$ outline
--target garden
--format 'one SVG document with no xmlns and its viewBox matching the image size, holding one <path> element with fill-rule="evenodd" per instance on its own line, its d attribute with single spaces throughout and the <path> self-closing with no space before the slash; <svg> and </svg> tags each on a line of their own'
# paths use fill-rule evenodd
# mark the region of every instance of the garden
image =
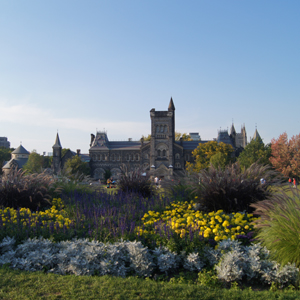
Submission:
<svg viewBox="0 0 300 300">
<path fill-rule="evenodd" d="M 27 299 L 27 294 L 16 295 L 8 279 L 17 282 L 26 275 L 39 299 L 74 299 L 74 293 L 65 286 L 72 285 L 79 298 L 95 299 L 94 290 L 86 295 L 76 287 L 78 279 L 84 285 L 93 286 L 102 283 L 100 294 L 106 292 L 109 299 L 171 299 L 179 296 L 183 299 L 196 299 L 201 294 L 202 299 L 241 299 L 278 298 L 299 299 L 300 231 L 300 196 L 297 189 L 290 188 L 281 174 L 266 166 L 253 164 L 245 170 L 236 163 L 222 169 L 211 166 L 180 180 L 164 180 L 162 189 L 156 190 L 148 176 L 142 176 L 139 170 L 122 172 L 117 190 L 112 193 L 103 188 L 95 190 L 86 177 L 80 176 L 68 178 L 64 175 L 55 176 L 45 173 L 27 175 L 17 170 L 2 178 L 0 184 L 0 251 L 1 281 L 0 298 Z M 62 289 L 53 294 L 50 289 L 35 287 L 36 278 L 40 281 L 65 282 Z M 115 285 L 122 287 L 117 295 L 108 290 L 115 289 Z M 131 296 L 130 285 L 136 290 Z M 264 184 L 260 184 L 260 178 L 265 178 Z"/>
</svg>

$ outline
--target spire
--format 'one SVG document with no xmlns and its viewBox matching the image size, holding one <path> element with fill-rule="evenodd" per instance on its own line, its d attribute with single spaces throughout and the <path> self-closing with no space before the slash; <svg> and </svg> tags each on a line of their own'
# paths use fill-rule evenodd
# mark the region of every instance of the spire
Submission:
<svg viewBox="0 0 300 300">
<path fill-rule="evenodd" d="M 231 128 L 230 133 L 231 135 L 235 135 L 236 133 L 236 132 L 233 122 Z"/>
<path fill-rule="evenodd" d="M 171 97 L 168 109 L 168 111 L 174 111 L 175 109 L 175 108 L 172 97 Z"/>
<path fill-rule="evenodd" d="M 59 137 L 58 133 L 57 132 L 56 140 L 55 141 L 55 145 L 54 143 L 53 148 L 62 148 Z"/>
<path fill-rule="evenodd" d="M 255 132 L 253 136 L 253 140 L 259 139 L 257 140 L 262 140 L 257 130 L 257 129 L 256 127 Z"/>
</svg>

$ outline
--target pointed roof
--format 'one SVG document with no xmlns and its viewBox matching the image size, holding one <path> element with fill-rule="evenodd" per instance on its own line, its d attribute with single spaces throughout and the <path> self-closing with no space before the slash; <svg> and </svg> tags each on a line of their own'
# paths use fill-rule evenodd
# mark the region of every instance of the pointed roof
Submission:
<svg viewBox="0 0 300 300">
<path fill-rule="evenodd" d="M 59 137 L 58 133 L 57 132 L 56 140 L 55 141 L 55 145 L 54 143 L 53 148 L 62 148 Z"/>
<path fill-rule="evenodd" d="M 259 139 L 262 140 L 256 128 L 255 131 L 255 132 L 253 136 L 253 140 Z"/>
<path fill-rule="evenodd" d="M 175 110 L 175 108 L 172 97 L 171 97 L 168 109 L 170 111 L 171 110 Z"/>
<path fill-rule="evenodd" d="M 13 154 L 31 154 L 21 145 L 15 149 L 12 153 Z"/>
<path fill-rule="evenodd" d="M 231 128 L 230 132 L 231 136 L 233 134 L 236 134 L 236 132 L 233 122 Z"/>
</svg>

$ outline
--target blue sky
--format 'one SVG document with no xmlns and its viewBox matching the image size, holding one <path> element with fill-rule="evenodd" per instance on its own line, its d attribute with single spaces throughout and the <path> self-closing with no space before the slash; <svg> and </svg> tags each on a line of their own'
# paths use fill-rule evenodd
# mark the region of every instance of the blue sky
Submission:
<svg viewBox="0 0 300 300">
<path fill-rule="evenodd" d="M 201 0 L 195 1 L 137 1 L 75 1 L 34 1 L 0 1 L 0 136 L 6 136 L 14 148 L 21 143 L 29 151 L 36 149 L 38 153 L 51 151 L 58 130 L 63 147 L 88 153 L 91 132 L 105 129 L 110 140 L 137 140 L 150 133 L 150 109 L 166 110 L 172 96 L 176 110 L 176 130 L 180 132 L 198 132 L 203 140 L 210 140 L 217 137 L 218 130 L 230 128 L 233 120 L 237 133 L 245 123 L 248 139 L 253 136 L 256 126 L 264 142 L 268 143 L 285 131 L 289 137 L 299 134 L 300 90 L 300 0 L 282 1 Z"/>
</svg>

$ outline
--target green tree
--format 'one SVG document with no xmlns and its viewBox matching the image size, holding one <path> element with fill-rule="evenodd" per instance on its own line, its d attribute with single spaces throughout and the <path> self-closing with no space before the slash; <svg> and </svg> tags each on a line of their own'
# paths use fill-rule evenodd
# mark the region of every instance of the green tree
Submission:
<svg viewBox="0 0 300 300">
<path fill-rule="evenodd" d="M 258 138 L 251 140 L 251 141 L 245 148 L 241 153 L 238 158 L 238 162 L 240 163 L 241 167 L 245 167 L 246 168 L 250 167 L 253 163 L 258 162 L 258 163 L 263 165 L 270 164 L 269 157 L 270 159 L 271 153 L 271 148 L 270 144 L 265 145 L 262 140 L 262 139 L 258 137 Z"/>
<path fill-rule="evenodd" d="M 1 175 L 2 171 L 2 167 L 5 161 L 9 161 L 11 158 L 11 152 L 12 152 L 16 149 L 12 148 L 0 147 L 0 165 L 1 167 L 0 172 Z"/>
<path fill-rule="evenodd" d="M 67 160 L 65 164 L 64 168 L 69 169 L 70 169 L 72 175 L 77 173 L 86 175 L 90 175 L 90 168 L 88 163 L 87 162 L 83 162 L 79 156 L 77 155 Z"/>
<path fill-rule="evenodd" d="M 28 160 L 22 169 L 28 173 L 38 173 L 42 172 L 44 163 L 44 157 L 36 152 L 36 150 L 33 150 L 30 154 Z"/>
<path fill-rule="evenodd" d="M 188 162 L 187 161 L 186 168 L 188 172 L 190 172 L 195 171 L 193 172 L 198 172 L 202 169 L 206 169 L 209 167 L 211 159 L 214 155 L 218 153 L 222 153 L 223 158 L 222 159 L 229 163 L 230 162 L 232 158 L 232 154 L 234 150 L 232 146 L 228 144 L 226 144 L 222 142 L 218 143 L 217 141 L 209 141 L 211 142 L 204 143 L 200 143 L 196 149 L 192 152 L 192 154 L 194 158 L 194 163 Z M 221 159 L 221 157 L 216 157 L 216 160 Z"/>
<path fill-rule="evenodd" d="M 217 152 L 217 153 L 212 156 L 211 155 L 210 162 L 217 170 L 220 167 L 223 171 L 227 165 L 231 162 L 231 158 L 228 154 L 220 152 Z"/>
</svg>

